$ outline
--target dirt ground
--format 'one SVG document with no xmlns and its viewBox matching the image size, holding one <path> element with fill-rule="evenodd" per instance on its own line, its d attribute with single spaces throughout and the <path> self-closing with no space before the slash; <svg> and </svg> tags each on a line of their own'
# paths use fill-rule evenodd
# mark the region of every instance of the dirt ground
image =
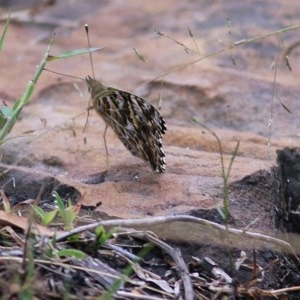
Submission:
<svg viewBox="0 0 300 300">
<path fill-rule="evenodd" d="M 238 143 L 238 151 L 233 161 L 228 181 L 229 226 L 239 230 L 248 230 L 289 241 L 298 255 L 298 187 L 300 179 L 298 166 L 299 140 L 299 50 L 300 4 L 294 1 L 242 1 L 232 0 L 224 2 L 198 1 L 85 1 L 52 1 L 7 1 L 1 4 L 0 12 L 3 25 L 10 7 L 12 19 L 0 58 L 0 66 L 3 71 L 0 82 L 0 98 L 9 107 L 20 97 L 44 55 L 52 33 L 56 33 L 50 54 L 57 55 L 65 51 L 88 47 L 84 27 L 85 22 L 89 24 L 92 47 L 104 47 L 101 51 L 93 53 L 93 62 L 96 78 L 107 85 L 138 95 L 157 107 L 166 122 L 167 131 L 162 140 L 167 165 L 164 174 L 153 173 L 147 164 L 130 154 L 109 128 L 106 137 L 109 155 L 106 156 L 103 138 L 105 123 L 92 110 L 84 133 L 89 95 L 85 81 L 45 71 L 36 86 L 33 98 L 23 111 L 20 119 L 2 146 L 1 177 L 2 190 L 13 206 L 30 199 L 40 199 L 40 205 L 53 203 L 53 191 L 57 191 L 61 197 L 82 205 L 84 214 L 86 208 L 95 207 L 92 220 L 138 219 L 184 215 L 197 217 L 225 225 L 218 209 L 223 207 L 224 193 L 220 148 L 215 137 L 200 124 L 210 128 L 221 142 L 224 165 L 227 171 Z M 202 265 L 206 258 L 212 259 L 237 282 L 233 287 L 242 286 L 249 288 L 252 276 L 249 270 L 235 274 L 231 263 L 238 258 L 243 249 L 250 264 L 266 267 L 262 281 L 255 280 L 255 286 L 266 290 L 300 286 L 298 263 L 290 254 L 267 243 L 262 243 L 240 236 L 232 240 L 232 262 L 228 257 L 228 250 L 219 236 L 208 236 L 207 228 L 191 222 L 181 223 L 172 222 L 159 226 L 148 225 L 141 228 L 153 231 L 158 237 L 181 249 L 184 259 L 190 269 L 212 278 L 212 268 Z M 56 72 L 84 78 L 92 73 L 89 55 L 83 55 L 48 63 L 47 68 Z M 299 291 L 287 294 L 287 299 L 298 299 Z M 247 294 L 246 298 L 259 299 L 260 296 Z M 169 266 L 163 266 L 161 273 L 167 272 Z M 214 294 L 204 293 L 208 299 Z M 202 261 L 195 263 L 195 257 Z"/>
</svg>

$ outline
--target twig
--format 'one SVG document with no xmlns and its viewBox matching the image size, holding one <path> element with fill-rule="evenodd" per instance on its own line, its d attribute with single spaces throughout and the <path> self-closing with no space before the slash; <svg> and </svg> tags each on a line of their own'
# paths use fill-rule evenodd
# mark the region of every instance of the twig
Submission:
<svg viewBox="0 0 300 300">
<path fill-rule="evenodd" d="M 134 219 L 129 219 L 109 220 L 101 221 L 94 223 L 78 227 L 68 232 L 57 235 L 56 240 L 58 242 L 64 240 L 73 235 L 78 234 L 84 232 L 88 230 L 92 230 L 99 226 L 110 227 L 132 227 L 141 228 L 168 223 L 176 222 L 193 223 L 200 224 L 205 226 L 212 231 L 217 231 L 221 237 L 228 236 L 228 233 L 235 235 L 235 236 L 258 240 L 263 242 L 267 242 L 271 244 L 276 245 L 285 250 L 285 252 L 290 253 L 293 257 L 294 261 L 300 266 L 300 261 L 291 245 L 287 242 L 283 240 L 269 236 L 264 234 L 237 229 L 229 227 L 210 221 L 200 218 L 190 216 L 182 215 L 178 215 L 176 216 L 161 216 L 152 218 Z"/>
<path fill-rule="evenodd" d="M 182 257 L 180 250 L 176 248 L 173 248 L 169 245 L 160 240 L 153 235 L 153 233 L 147 232 L 137 232 L 131 235 L 133 235 L 133 236 L 146 239 L 158 246 L 165 252 L 172 257 L 176 265 L 179 274 L 182 279 L 185 294 L 184 299 L 189 300 L 193 300 L 194 298 L 194 294 L 192 282 L 190 277 L 188 268 L 185 263 Z"/>
<path fill-rule="evenodd" d="M 131 293 L 122 291 L 118 291 L 117 294 L 117 296 L 123 297 L 120 299 L 124 299 L 125 296 L 127 300 L 128 299 L 138 299 L 155 300 L 162 300 L 166 298 L 160 298 L 148 295 L 139 295 L 135 293 Z"/>
<path fill-rule="evenodd" d="M 263 290 L 259 288 L 255 287 L 251 288 L 238 287 L 237 289 L 238 295 L 248 295 L 252 296 L 254 295 L 258 296 L 259 295 L 259 299 L 262 299 L 260 297 L 274 297 L 285 294 L 289 292 L 295 292 L 300 290 L 300 286 L 293 286 L 295 287 L 291 287 L 275 290 Z M 232 292 L 232 288 L 228 286 L 220 287 L 216 287 L 212 285 L 208 288 L 214 292 L 230 294 Z M 258 299 L 258 298 L 254 298 L 257 299 Z"/>
<path fill-rule="evenodd" d="M 118 246 L 107 242 L 105 242 L 104 247 L 109 249 L 116 253 L 132 260 L 136 260 L 137 261 L 141 259 L 141 258 Z"/>
</svg>

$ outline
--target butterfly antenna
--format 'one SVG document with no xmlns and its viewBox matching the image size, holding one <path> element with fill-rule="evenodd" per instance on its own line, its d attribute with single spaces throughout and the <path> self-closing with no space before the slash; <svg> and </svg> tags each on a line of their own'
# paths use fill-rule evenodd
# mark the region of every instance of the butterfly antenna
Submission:
<svg viewBox="0 0 300 300">
<path fill-rule="evenodd" d="M 89 49 L 90 47 L 91 49 L 91 45 L 89 35 L 89 29 L 88 24 L 85 24 L 85 28 L 87 39 Z M 95 79 L 94 67 L 93 65 L 92 52 L 89 52 L 90 58 L 91 67 L 92 71 L 93 79 Z"/>
<path fill-rule="evenodd" d="M 83 129 L 83 133 L 85 133 L 86 129 L 87 129 L 89 117 L 90 111 L 92 108 L 89 104 L 89 107 L 87 109 L 87 116 L 85 124 Z M 89 49 L 90 47 L 91 49 L 91 45 L 89 35 L 89 28 L 88 24 L 85 24 L 85 28 L 87 39 Z M 91 67 L 93 79 L 95 79 L 95 76 L 93 62 L 92 54 L 93 53 L 89 52 Z"/>
<path fill-rule="evenodd" d="M 80 77 L 71 75 L 69 74 L 65 74 L 60 72 L 56 72 L 56 71 L 50 69 L 44 68 L 44 70 L 49 72 L 52 73 L 60 75 L 71 78 L 80 79 L 78 80 L 86 81 L 85 79 Z"/>
</svg>

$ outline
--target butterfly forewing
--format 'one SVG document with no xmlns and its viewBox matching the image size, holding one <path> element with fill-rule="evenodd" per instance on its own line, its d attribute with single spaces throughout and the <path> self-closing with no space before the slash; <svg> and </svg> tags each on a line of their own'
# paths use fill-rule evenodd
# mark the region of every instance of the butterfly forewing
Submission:
<svg viewBox="0 0 300 300">
<path fill-rule="evenodd" d="M 106 87 L 96 80 L 88 76 L 86 79 L 91 97 L 92 106 L 103 119 L 107 125 L 111 127 L 115 133 L 129 151 L 134 155 L 139 157 L 148 162 L 154 171 L 164 172 L 166 164 L 161 140 L 162 136 L 166 131 L 165 123 L 159 112 L 149 103 L 143 99 L 134 95 L 114 88 Z"/>
</svg>

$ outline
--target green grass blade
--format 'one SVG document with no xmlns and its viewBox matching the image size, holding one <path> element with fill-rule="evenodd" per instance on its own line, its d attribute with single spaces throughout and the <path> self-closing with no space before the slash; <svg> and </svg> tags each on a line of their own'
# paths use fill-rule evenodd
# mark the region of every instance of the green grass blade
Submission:
<svg viewBox="0 0 300 300">
<path fill-rule="evenodd" d="M 102 50 L 104 48 L 85 48 L 81 49 L 78 49 L 66 51 L 60 54 L 55 56 L 51 55 L 48 55 L 47 60 L 47 62 L 56 61 L 54 60 L 64 59 L 79 55 L 85 54 Z"/>
<path fill-rule="evenodd" d="M 56 191 L 52 194 L 54 195 L 58 210 L 61 217 L 64 223 L 64 227 L 66 230 L 70 230 L 73 229 L 73 222 L 76 216 L 74 209 L 70 202 L 69 203 L 67 208 L 65 207 L 64 202 L 58 193 Z"/>
<path fill-rule="evenodd" d="M 9 133 L 13 127 L 17 120 L 24 106 L 30 101 L 32 94 L 33 93 L 37 82 L 47 62 L 47 60 L 52 45 L 53 39 L 52 39 L 49 44 L 44 57 L 41 62 L 34 75 L 32 80 L 28 82 L 27 86 L 24 93 L 21 98 L 15 102 L 13 109 L 13 114 L 11 118 L 12 119 L 8 119 L 4 126 L 1 128 L 0 133 L 0 143 L 3 143 L 4 139 Z"/>
<path fill-rule="evenodd" d="M 56 204 L 58 208 L 60 214 L 63 220 L 66 220 L 67 219 L 67 215 L 65 206 L 62 199 L 59 194 L 56 191 L 52 194 L 54 195 Z"/>
<path fill-rule="evenodd" d="M 62 249 L 57 252 L 57 255 L 61 257 L 69 257 L 67 258 L 73 257 L 78 259 L 82 259 L 86 257 L 88 255 L 82 251 L 75 249 Z"/>
<path fill-rule="evenodd" d="M 43 225 L 47 226 L 53 221 L 56 216 L 57 212 L 57 209 L 56 209 L 54 210 L 53 210 L 47 213 L 46 214 L 43 220 Z"/>
<path fill-rule="evenodd" d="M 39 206 L 34 205 L 30 206 L 32 207 L 37 216 L 39 216 L 40 219 L 43 220 L 46 214 Z"/>
<path fill-rule="evenodd" d="M 9 14 L 5 24 L 3 32 L 0 38 L 0 53 L 1 53 L 5 38 L 8 28 L 10 21 L 10 12 Z"/>
</svg>

